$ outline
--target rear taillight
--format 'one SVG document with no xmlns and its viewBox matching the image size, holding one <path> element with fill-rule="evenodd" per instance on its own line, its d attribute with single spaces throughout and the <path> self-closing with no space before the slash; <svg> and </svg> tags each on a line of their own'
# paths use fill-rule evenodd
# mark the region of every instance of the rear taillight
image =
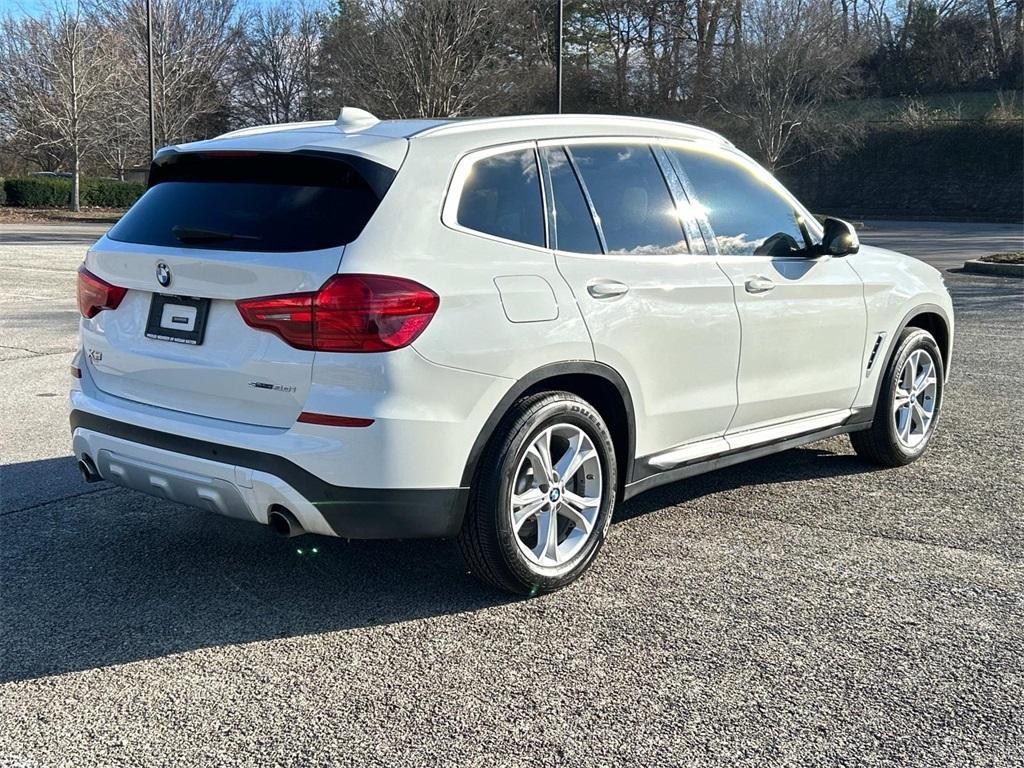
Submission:
<svg viewBox="0 0 1024 768">
<path fill-rule="evenodd" d="M 302 349 L 335 352 L 379 352 L 401 348 L 411 343 L 428 325 L 437 309 L 440 300 L 434 292 L 416 282 L 402 278 L 360 274 L 349 274 L 332 277 L 315 293 L 304 293 L 239 300 L 237 305 L 243 319 L 251 327 L 275 333 L 290 345 Z"/>
<path fill-rule="evenodd" d="M 302 349 L 313 349 L 313 338 L 312 307 L 315 294 L 311 293 L 296 294 L 240 300 L 236 304 L 245 322 L 253 328 L 270 331 L 278 335 L 291 346 Z"/>
<path fill-rule="evenodd" d="M 82 265 L 78 269 L 77 292 L 77 298 L 80 311 L 83 317 L 90 319 L 104 309 L 116 309 L 119 305 L 127 292 L 126 288 L 112 285 L 92 274 Z"/>
</svg>

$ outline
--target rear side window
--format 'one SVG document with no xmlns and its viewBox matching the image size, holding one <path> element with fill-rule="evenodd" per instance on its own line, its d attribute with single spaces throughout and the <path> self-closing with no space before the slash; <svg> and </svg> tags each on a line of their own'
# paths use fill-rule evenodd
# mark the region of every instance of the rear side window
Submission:
<svg viewBox="0 0 1024 768">
<path fill-rule="evenodd" d="M 555 147 L 543 149 L 550 174 L 555 222 L 552 247 L 565 251 L 581 253 L 602 253 L 601 246 L 589 206 L 583 194 L 573 169 L 563 148 Z"/>
<path fill-rule="evenodd" d="M 688 249 L 680 220 L 664 178 L 650 147 L 639 144 L 622 145 L 603 144 L 570 146 L 570 151 L 593 203 L 609 252 L 623 254 L 685 253 Z"/>
<path fill-rule="evenodd" d="M 457 221 L 459 225 L 482 233 L 541 247 L 545 246 L 544 220 L 540 182 L 535 153 L 532 148 L 493 155 L 479 159 L 472 164 L 463 186 L 458 206 Z"/>
<path fill-rule="evenodd" d="M 694 149 L 669 148 L 691 181 L 696 197 L 714 232 L 718 252 L 727 255 L 755 255 L 784 256 L 801 250 L 806 244 L 800 225 L 801 214 L 782 193 L 773 186 L 768 179 L 739 159 L 719 152 Z"/>
<path fill-rule="evenodd" d="M 347 244 L 358 236 L 375 211 L 395 174 L 392 170 L 361 158 L 289 153 L 184 153 L 159 160 L 151 169 L 150 188 L 107 234 L 116 241 L 162 246 L 240 251 L 289 252 L 317 250 Z"/>
</svg>

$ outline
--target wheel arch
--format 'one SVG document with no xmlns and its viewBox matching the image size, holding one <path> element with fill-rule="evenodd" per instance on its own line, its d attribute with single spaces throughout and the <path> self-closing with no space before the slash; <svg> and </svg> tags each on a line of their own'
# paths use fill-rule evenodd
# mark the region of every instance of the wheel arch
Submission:
<svg viewBox="0 0 1024 768">
<path fill-rule="evenodd" d="M 942 358 L 944 372 L 948 372 L 951 352 L 951 339 L 948 319 L 940 308 L 933 306 L 929 308 L 918 308 L 913 315 L 909 317 L 898 333 L 908 327 L 915 327 L 928 331 L 935 339 L 939 347 Z"/>
<path fill-rule="evenodd" d="M 572 361 L 545 365 L 520 378 L 501 399 L 484 424 L 472 447 L 462 475 L 462 487 L 470 487 L 475 479 L 479 460 L 491 437 L 514 403 L 524 396 L 544 391 L 568 391 L 586 400 L 598 410 L 612 434 L 619 466 L 619 484 L 620 490 L 631 480 L 633 460 L 635 453 L 635 414 L 632 398 L 624 380 L 611 366 L 591 361 Z"/>
<path fill-rule="evenodd" d="M 913 327 L 928 331 L 935 339 L 939 347 L 942 358 L 944 375 L 948 378 L 949 372 L 949 365 L 952 349 L 952 335 L 950 330 L 951 322 L 944 308 L 934 304 L 923 304 L 915 307 L 906 314 L 894 331 L 884 362 L 877 379 L 871 411 L 877 407 L 883 381 L 897 349 L 896 341 L 906 328 Z"/>
</svg>

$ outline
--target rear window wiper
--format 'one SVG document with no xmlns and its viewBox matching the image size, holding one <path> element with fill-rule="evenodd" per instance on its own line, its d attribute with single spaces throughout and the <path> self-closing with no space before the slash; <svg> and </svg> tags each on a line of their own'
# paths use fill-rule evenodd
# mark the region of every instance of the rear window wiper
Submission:
<svg viewBox="0 0 1024 768">
<path fill-rule="evenodd" d="M 202 228 L 188 227 L 176 225 L 171 230 L 176 239 L 185 243 L 208 242 L 215 242 L 233 240 L 262 240 L 260 236 L 234 233 Z"/>
</svg>

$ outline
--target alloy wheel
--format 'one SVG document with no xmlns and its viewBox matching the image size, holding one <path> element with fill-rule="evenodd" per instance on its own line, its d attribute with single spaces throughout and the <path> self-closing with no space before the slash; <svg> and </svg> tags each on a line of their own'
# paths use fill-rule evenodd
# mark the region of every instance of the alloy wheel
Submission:
<svg viewBox="0 0 1024 768">
<path fill-rule="evenodd" d="M 601 507 L 603 472 L 600 456 L 591 439 L 581 428 L 570 424 L 560 423 L 543 429 L 533 437 L 516 470 L 509 510 L 513 535 L 520 552 L 532 564 L 543 567 L 560 566 L 572 559 L 592 536 Z"/>
<path fill-rule="evenodd" d="M 905 363 L 897 381 L 893 401 L 893 416 L 896 435 L 900 443 L 908 448 L 916 448 L 925 440 L 934 421 L 939 386 L 935 363 L 929 352 L 924 349 L 917 349 L 911 353 Z"/>
</svg>

